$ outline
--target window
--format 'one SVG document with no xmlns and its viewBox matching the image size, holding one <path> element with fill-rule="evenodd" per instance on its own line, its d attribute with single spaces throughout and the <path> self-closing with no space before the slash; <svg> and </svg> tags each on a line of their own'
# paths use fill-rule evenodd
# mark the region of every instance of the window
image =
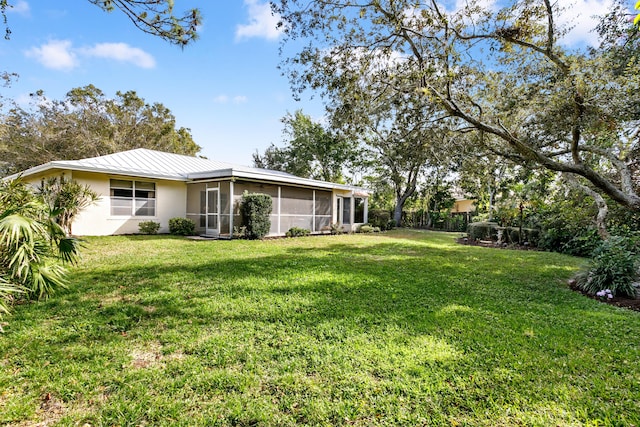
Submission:
<svg viewBox="0 0 640 427">
<path fill-rule="evenodd" d="M 346 225 L 351 224 L 351 198 L 345 198 L 347 197 L 338 199 L 342 201 L 342 224 Z"/>
<path fill-rule="evenodd" d="M 111 216 L 155 216 L 156 206 L 156 200 L 155 183 L 151 182 L 110 179 Z"/>
<path fill-rule="evenodd" d="M 354 222 L 357 223 L 364 223 L 364 212 L 365 200 L 366 199 L 357 197 L 353 200 L 355 200 L 355 209 L 354 213 L 355 217 Z"/>
</svg>

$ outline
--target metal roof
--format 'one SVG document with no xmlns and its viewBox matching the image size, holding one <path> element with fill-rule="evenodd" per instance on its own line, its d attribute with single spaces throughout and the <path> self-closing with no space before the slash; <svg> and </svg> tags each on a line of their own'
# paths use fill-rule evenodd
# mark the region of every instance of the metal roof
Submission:
<svg viewBox="0 0 640 427">
<path fill-rule="evenodd" d="M 19 176 L 27 176 L 54 169 L 78 170 L 131 176 L 184 181 L 211 179 L 226 177 L 234 177 L 279 182 L 300 185 L 369 192 L 363 188 L 298 177 L 284 172 L 243 166 L 202 158 L 163 152 L 142 148 L 101 156 L 77 160 L 63 161 L 54 161 L 28 169 L 20 173 L 4 178 L 9 179 Z"/>
</svg>

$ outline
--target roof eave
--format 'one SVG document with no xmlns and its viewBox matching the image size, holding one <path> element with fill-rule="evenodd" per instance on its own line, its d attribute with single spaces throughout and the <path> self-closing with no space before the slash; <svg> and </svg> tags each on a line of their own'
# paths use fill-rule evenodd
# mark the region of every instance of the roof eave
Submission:
<svg viewBox="0 0 640 427">
<path fill-rule="evenodd" d="M 122 176 L 130 176 L 144 178 L 150 178 L 177 181 L 189 181 L 185 176 L 173 175 L 166 175 L 154 173 L 150 173 L 147 171 L 120 169 L 102 168 L 83 165 L 74 165 L 63 162 L 58 162 L 54 161 L 31 168 L 16 174 L 10 175 L 2 179 L 5 180 L 10 180 L 19 177 L 25 177 L 52 170 L 74 170 L 78 171 L 99 173 Z"/>
<path fill-rule="evenodd" d="M 310 179 L 284 175 L 267 173 L 259 171 L 249 171 L 230 168 L 212 171 L 188 174 L 186 177 L 192 180 L 197 180 L 213 178 L 221 178 L 225 177 L 232 178 L 241 178 L 261 180 L 313 187 L 329 189 L 337 189 L 362 193 L 369 195 L 371 191 L 365 188 Z"/>
</svg>

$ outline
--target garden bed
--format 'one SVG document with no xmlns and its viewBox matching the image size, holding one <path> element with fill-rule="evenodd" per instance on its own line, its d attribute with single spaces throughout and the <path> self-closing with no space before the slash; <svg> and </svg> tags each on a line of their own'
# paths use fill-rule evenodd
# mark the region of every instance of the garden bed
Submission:
<svg viewBox="0 0 640 427">
<path fill-rule="evenodd" d="M 627 297 L 617 296 L 611 299 L 603 299 L 599 297 L 589 294 L 579 289 L 574 280 L 570 280 L 568 283 L 570 288 L 575 291 L 582 294 L 587 297 L 601 302 L 607 304 L 636 311 L 640 311 L 640 298 L 631 298 Z"/>
</svg>

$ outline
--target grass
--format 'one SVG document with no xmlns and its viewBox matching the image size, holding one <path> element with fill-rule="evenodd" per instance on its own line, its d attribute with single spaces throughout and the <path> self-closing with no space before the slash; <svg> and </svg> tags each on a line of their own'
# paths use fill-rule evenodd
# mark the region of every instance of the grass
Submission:
<svg viewBox="0 0 640 427">
<path fill-rule="evenodd" d="M 0 425 L 160 426 L 165 425 L 443 425 L 640 426 L 640 314 L 601 304 L 569 290 L 565 282 L 584 261 L 552 253 L 498 250 L 455 245 L 451 234 L 398 231 L 380 235 L 327 236 L 265 241 L 193 241 L 164 236 L 89 238 L 82 263 L 70 274 L 71 287 L 45 302 L 17 306 L 0 341 Z"/>
</svg>

